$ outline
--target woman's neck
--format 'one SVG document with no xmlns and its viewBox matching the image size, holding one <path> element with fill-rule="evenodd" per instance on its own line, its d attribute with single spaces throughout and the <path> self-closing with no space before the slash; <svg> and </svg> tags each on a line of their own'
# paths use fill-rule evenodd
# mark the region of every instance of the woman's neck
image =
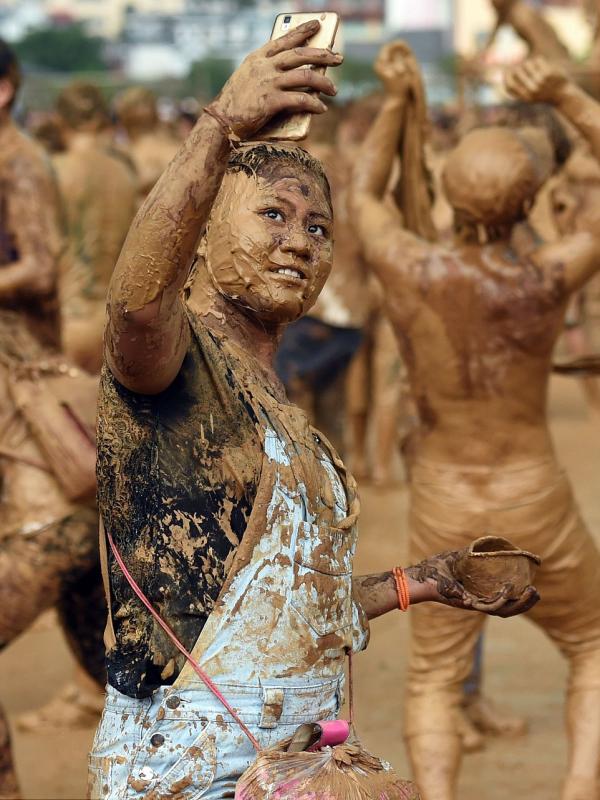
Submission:
<svg viewBox="0 0 600 800">
<path fill-rule="evenodd" d="M 259 362 L 260 366 L 272 377 L 276 378 L 274 370 L 274 359 L 282 331 L 282 325 L 268 325 L 261 320 L 250 310 L 244 310 L 218 292 L 206 274 L 197 274 L 191 288 L 188 304 L 192 311 L 202 318 L 203 322 L 214 331 L 224 336 Z"/>
</svg>

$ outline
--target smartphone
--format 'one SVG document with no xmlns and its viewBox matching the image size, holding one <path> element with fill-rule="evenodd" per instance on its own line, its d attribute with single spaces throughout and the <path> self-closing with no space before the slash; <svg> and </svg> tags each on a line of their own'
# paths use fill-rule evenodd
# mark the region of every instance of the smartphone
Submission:
<svg viewBox="0 0 600 800">
<path fill-rule="evenodd" d="M 332 49 L 335 41 L 339 25 L 339 15 L 334 12 L 314 12 L 312 13 L 284 13 L 277 16 L 272 30 L 271 40 L 279 38 L 306 22 L 318 19 L 321 25 L 319 31 L 312 37 L 306 41 L 304 46 L 325 49 Z M 299 141 L 305 138 L 309 132 L 312 114 L 308 113 L 290 115 L 282 113 L 275 116 L 259 133 L 261 139 L 273 139 Z M 327 71 L 325 67 L 312 67 L 323 74 Z"/>
</svg>

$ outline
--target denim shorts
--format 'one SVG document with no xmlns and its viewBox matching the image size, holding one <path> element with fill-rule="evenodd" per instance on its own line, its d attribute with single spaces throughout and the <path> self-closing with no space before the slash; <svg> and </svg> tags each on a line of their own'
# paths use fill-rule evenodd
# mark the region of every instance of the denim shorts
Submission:
<svg viewBox="0 0 600 800">
<path fill-rule="evenodd" d="M 105 707 L 89 758 L 89 796 L 95 800 L 146 800 L 173 796 L 185 800 L 233 798 L 238 779 L 256 758 L 256 751 L 239 726 L 209 690 L 203 684 L 160 688 L 151 698 L 137 700 L 124 695 L 109 686 Z M 342 705 L 343 677 L 307 682 L 270 682 L 260 686 L 219 683 L 218 687 L 264 749 L 293 734 L 298 726 L 307 722 L 336 718 Z"/>
</svg>

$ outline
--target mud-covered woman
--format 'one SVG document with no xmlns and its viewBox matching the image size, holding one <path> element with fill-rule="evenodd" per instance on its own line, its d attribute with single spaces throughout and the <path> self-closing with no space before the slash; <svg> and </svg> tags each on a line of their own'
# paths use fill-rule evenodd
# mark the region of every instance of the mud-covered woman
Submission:
<svg viewBox="0 0 600 800">
<path fill-rule="evenodd" d="M 528 608 L 537 597 L 530 587 L 516 603 L 501 595 L 491 604 L 481 604 L 452 577 L 455 554 L 446 554 L 405 571 L 351 578 L 358 506 L 354 481 L 326 441 L 310 426 L 304 413 L 289 403 L 271 365 L 281 330 L 311 308 L 328 275 L 332 261 L 333 226 L 329 188 L 320 164 L 300 148 L 284 144 L 250 143 L 276 113 L 326 111 L 317 93 L 336 94 L 330 79 L 304 65 L 335 66 L 343 59 L 332 52 L 303 46 L 319 27 L 317 22 L 305 25 L 250 55 L 207 109 L 139 211 L 118 262 L 110 290 L 99 423 L 99 502 L 106 535 L 106 570 L 110 612 L 107 634 L 108 696 L 90 760 L 91 795 L 96 798 L 177 797 L 232 798 L 237 779 L 256 756 L 250 742 L 132 590 L 131 579 L 229 701 L 262 748 L 286 737 L 301 723 L 334 718 L 340 710 L 345 656 L 366 646 L 369 619 L 399 607 L 398 584 L 407 590 L 412 603 L 431 600 L 508 616 Z M 126 578 L 116 552 L 131 575 Z"/>
</svg>

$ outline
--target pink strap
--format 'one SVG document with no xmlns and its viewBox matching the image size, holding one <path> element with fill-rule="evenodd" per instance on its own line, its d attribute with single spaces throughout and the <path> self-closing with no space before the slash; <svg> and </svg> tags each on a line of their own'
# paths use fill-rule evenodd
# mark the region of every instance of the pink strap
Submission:
<svg viewBox="0 0 600 800">
<path fill-rule="evenodd" d="M 353 673 L 353 654 L 351 650 L 348 653 L 348 683 L 349 705 L 349 724 L 352 729 L 354 726 L 354 713 L 355 709 L 354 704 L 354 696 Z"/>
<path fill-rule="evenodd" d="M 261 748 L 259 743 L 207 674 L 199 665 L 193 657 L 180 642 L 175 634 L 169 626 L 161 617 L 153 607 L 128 570 L 116 547 L 110 532 L 106 529 L 106 534 L 112 551 L 118 564 L 131 587 L 137 596 L 159 624 L 177 648 L 185 657 L 198 676 L 223 705 L 243 731 L 258 753 Z"/>
</svg>

